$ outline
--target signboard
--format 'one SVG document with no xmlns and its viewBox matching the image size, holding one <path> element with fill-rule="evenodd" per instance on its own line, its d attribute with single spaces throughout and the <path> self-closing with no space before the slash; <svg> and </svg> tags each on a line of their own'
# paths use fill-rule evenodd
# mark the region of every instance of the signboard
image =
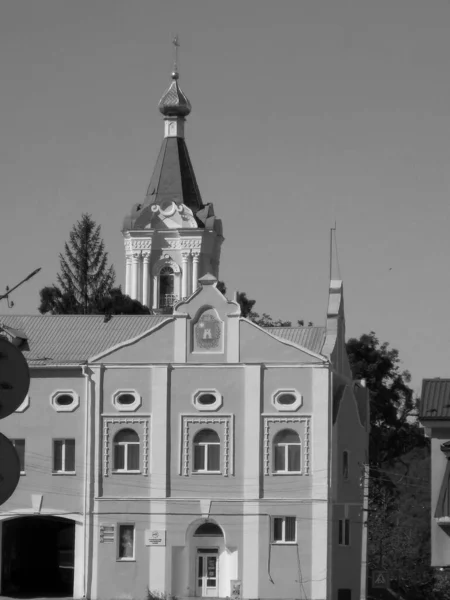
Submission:
<svg viewBox="0 0 450 600">
<path fill-rule="evenodd" d="M 241 596 L 241 580 L 232 580 L 230 581 L 231 585 L 231 592 L 230 596 L 232 600 L 240 600 Z"/>
<path fill-rule="evenodd" d="M 166 546 L 166 530 L 145 530 L 145 546 Z"/>
<path fill-rule="evenodd" d="M 389 572 L 381 570 L 372 570 L 372 588 L 388 588 L 389 584 Z"/>
<path fill-rule="evenodd" d="M 100 527 L 100 543 L 114 542 L 114 537 L 115 529 L 114 525 L 105 524 L 101 524 Z"/>
</svg>

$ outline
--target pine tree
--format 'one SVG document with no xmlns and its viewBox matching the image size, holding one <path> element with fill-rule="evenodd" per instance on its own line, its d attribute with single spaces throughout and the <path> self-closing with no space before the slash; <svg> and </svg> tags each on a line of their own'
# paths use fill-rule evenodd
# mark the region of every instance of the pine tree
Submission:
<svg viewBox="0 0 450 600">
<path fill-rule="evenodd" d="M 64 314 L 86 314 L 103 312 L 99 307 L 103 305 L 106 298 L 111 295 L 115 278 L 114 266 L 108 266 L 108 254 L 105 250 L 104 242 L 100 235 L 100 225 L 97 225 L 89 214 L 83 214 L 80 221 L 75 224 L 70 232 L 69 241 L 64 247 L 64 254 L 60 253 L 60 272 L 57 276 L 58 285 L 43 288 L 40 293 L 41 303 L 39 309 L 41 313 Z"/>
</svg>

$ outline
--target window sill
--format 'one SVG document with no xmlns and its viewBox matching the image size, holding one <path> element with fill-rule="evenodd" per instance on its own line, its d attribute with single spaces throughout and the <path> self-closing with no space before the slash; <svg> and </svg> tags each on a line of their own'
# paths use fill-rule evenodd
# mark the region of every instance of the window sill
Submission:
<svg viewBox="0 0 450 600">
<path fill-rule="evenodd" d="M 294 541 L 271 541 L 272 545 L 281 545 L 292 546 L 296 546 L 298 542 Z"/>
<path fill-rule="evenodd" d="M 74 471 L 56 471 L 51 473 L 53 474 L 51 475 L 56 476 L 67 475 L 72 476 L 76 475 L 76 472 Z"/>
<path fill-rule="evenodd" d="M 136 559 L 134 558 L 118 558 L 117 557 L 116 562 L 126 563 L 125 562 L 129 563 L 132 562 L 136 562 Z"/>
<path fill-rule="evenodd" d="M 297 475 L 301 475 L 304 473 L 301 471 L 279 471 L 275 472 L 273 472 L 270 474 L 276 476 Z"/>
<path fill-rule="evenodd" d="M 220 471 L 192 471 L 192 475 L 222 475 L 222 472 Z"/>
<path fill-rule="evenodd" d="M 112 474 L 120 474 L 118 475 L 127 474 L 141 474 L 141 471 L 139 470 L 114 470 L 113 469 Z"/>
</svg>

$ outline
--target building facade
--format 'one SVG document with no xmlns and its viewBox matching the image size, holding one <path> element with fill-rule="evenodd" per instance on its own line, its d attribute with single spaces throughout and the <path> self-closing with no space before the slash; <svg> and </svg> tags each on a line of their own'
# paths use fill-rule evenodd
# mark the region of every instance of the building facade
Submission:
<svg viewBox="0 0 450 600">
<path fill-rule="evenodd" d="M 159 105 L 165 121 L 165 137 L 144 203 L 135 205 L 125 219 L 126 291 L 152 308 L 152 314 L 136 316 L 1 316 L 0 332 L 23 351 L 31 371 L 30 394 L 1 430 L 14 442 L 22 462 L 22 477 L 16 492 L 1 508 L 1 593 L 64 593 L 81 599 L 144 598 L 147 590 L 182 597 L 294 598 L 352 600 L 360 597 L 363 544 L 363 464 L 367 459 L 369 424 L 368 393 L 361 382 L 353 382 L 345 349 L 345 322 L 342 281 L 331 281 L 326 322 L 323 327 L 261 328 L 243 317 L 236 299 L 229 300 L 216 288 L 223 231 L 211 205 L 202 202 L 184 139 L 184 120 L 191 108 L 179 87 L 177 72 Z"/>
<path fill-rule="evenodd" d="M 430 438 L 431 446 L 431 566 L 448 569 L 450 565 L 450 446 L 450 407 L 449 403 L 450 391 L 450 379 L 433 378 L 435 379 L 423 379 L 419 416 L 420 422 L 425 428 L 426 435 Z"/>
</svg>

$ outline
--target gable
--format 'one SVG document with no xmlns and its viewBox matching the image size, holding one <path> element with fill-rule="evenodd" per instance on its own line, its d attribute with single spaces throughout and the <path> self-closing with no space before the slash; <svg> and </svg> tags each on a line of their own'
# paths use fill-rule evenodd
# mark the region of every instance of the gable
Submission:
<svg viewBox="0 0 450 600">
<path fill-rule="evenodd" d="M 240 319 L 239 344 L 239 352 L 241 362 L 266 362 L 309 363 L 314 364 L 326 362 L 324 358 L 297 346 L 293 343 L 276 337 L 258 326 L 245 319 Z"/>
<path fill-rule="evenodd" d="M 135 338 L 123 342 L 117 346 L 111 348 L 101 355 L 91 358 L 88 362 L 105 363 L 134 364 L 145 363 L 169 363 L 174 361 L 174 320 L 167 320 L 156 328 L 146 332 Z"/>
</svg>

